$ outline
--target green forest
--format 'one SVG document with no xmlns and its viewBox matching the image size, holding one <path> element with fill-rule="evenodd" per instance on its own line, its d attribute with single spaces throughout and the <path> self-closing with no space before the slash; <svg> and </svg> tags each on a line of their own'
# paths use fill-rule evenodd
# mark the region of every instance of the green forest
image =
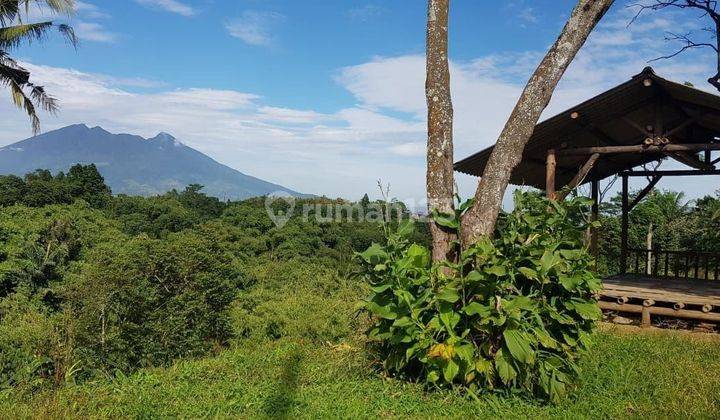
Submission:
<svg viewBox="0 0 720 420">
<path fill-rule="evenodd" d="M 363 333 L 372 326 L 360 303 L 372 292 L 360 275 L 366 261 L 355 256 L 375 243 L 387 247 L 387 230 L 396 231 L 398 212 L 388 223 L 293 217 L 280 229 L 270 219 L 263 198 L 228 203 L 205 195 L 199 185 L 153 197 L 113 196 L 94 165 L 76 165 L 64 174 L 39 170 L 22 177 L 0 176 L 0 238 L 0 397 L 7 407 L 30 407 L 50 398 L 59 410 L 73 410 L 57 400 L 58 396 L 130 378 L 136 371 L 173 366 L 178 363 L 263 348 L 292 353 L 318 347 L 320 352 L 346 347 L 354 349 L 352 363 L 377 360 L 382 350 L 369 344 Z M 718 249 L 720 199 L 716 196 L 687 203 L 678 192 L 654 191 L 631 214 L 631 240 L 634 246 L 643 246 L 650 221 L 654 230 L 654 246 L 666 249 Z M 618 214 L 616 198 L 602 206 L 600 273 L 613 272 L 618 256 Z M 424 224 L 416 223 L 406 242 L 429 246 L 429 234 Z M 514 214 L 546 214 L 541 200 L 532 199 Z M 319 198 L 299 200 L 317 210 L 345 201 Z M 599 332 L 600 347 L 630 343 Z M 281 397 L 268 411 L 287 408 Z M 520 222 L 505 214 L 503 226 Z M 279 199 L 272 204 L 280 211 L 287 203 Z M 402 216 L 410 216 L 404 206 L 395 203 Z M 365 196 L 357 206 L 374 206 Z"/>
</svg>

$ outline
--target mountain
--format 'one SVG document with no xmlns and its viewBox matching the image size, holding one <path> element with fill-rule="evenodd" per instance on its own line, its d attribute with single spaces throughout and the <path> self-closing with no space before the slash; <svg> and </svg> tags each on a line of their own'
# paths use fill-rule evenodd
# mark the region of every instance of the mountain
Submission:
<svg viewBox="0 0 720 420">
<path fill-rule="evenodd" d="M 0 174 L 15 174 L 21 176 L 36 169 L 48 169 L 53 172 L 64 171 L 76 163 L 95 164 L 114 193 L 122 193 L 132 195 L 150 195 L 163 193 L 172 189 L 183 189 L 189 184 L 200 184 L 204 186 L 204 192 L 222 199 L 240 199 L 270 194 L 300 196 L 304 195 L 292 190 L 242 173 L 218 162 L 196 150 L 181 143 L 168 133 L 161 133 L 149 140 L 136 135 L 111 133 L 99 127 L 90 128 L 83 124 L 76 124 L 52 131 L 0 148 Z"/>
</svg>

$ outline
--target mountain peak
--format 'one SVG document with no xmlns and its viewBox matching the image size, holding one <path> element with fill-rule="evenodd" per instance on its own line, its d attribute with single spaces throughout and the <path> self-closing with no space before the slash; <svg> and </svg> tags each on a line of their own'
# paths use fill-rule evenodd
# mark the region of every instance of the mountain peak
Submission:
<svg viewBox="0 0 720 420">
<path fill-rule="evenodd" d="M 155 137 L 148 139 L 151 140 L 157 140 L 174 141 L 177 139 L 176 138 L 170 134 L 165 132 L 159 132 Z"/>
<path fill-rule="evenodd" d="M 149 140 L 137 135 L 110 133 L 100 127 L 89 128 L 86 124 L 75 124 L 34 137 L 0 148 L 0 174 L 15 174 L 20 176 L 39 168 L 48 169 L 53 172 L 64 171 L 76 163 L 94 163 L 114 193 L 147 195 L 160 194 L 173 189 L 180 190 L 190 184 L 200 184 L 205 186 L 204 192 L 222 199 L 237 199 L 267 195 L 275 191 L 281 191 L 297 196 L 302 195 L 285 187 L 247 175 L 221 164 L 191 147 L 183 145 L 170 134 L 161 132 Z M 21 159 L 16 152 L 22 152 Z"/>
</svg>

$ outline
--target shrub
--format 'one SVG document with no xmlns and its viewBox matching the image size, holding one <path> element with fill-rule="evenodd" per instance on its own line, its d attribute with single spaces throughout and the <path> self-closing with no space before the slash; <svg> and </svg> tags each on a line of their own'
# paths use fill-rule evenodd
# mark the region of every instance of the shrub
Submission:
<svg viewBox="0 0 720 420">
<path fill-rule="evenodd" d="M 363 284 L 356 284 L 341 276 L 336 271 L 322 264 L 298 259 L 294 259 L 287 261 L 258 261 L 255 266 L 248 269 L 248 281 L 253 283 L 246 291 L 238 296 L 232 307 L 232 316 L 237 338 L 259 340 L 287 337 L 308 339 L 318 341 L 337 341 L 351 335 L 353 331 L 351 319 L 356 309 L 356 303 L 366 290 Z"/>
<path fill-rule="evenodd" d="M 368 332 L 369 338 L 377 342 L 387 370 L 400 375 L 417 377 L 436 385 L 460 385 L 472 391 L 483 389 L 521 389 L 556 401 L 563 396 L 577 371 L 576 359 L 580 351 L 586 347 L 592 330 L 601 313 L 592 294 L 600 289 L 600 282 L 591 270 L 592 260 L 583 245 L 583 233 L 587 225 L 580 216 L 588 204 L 587 200 L 579 198 L 560 204 L 529 193 L 516 193 L 514 212 L 502 216 L 495 239 L 483 239 L 462 252 L 459 263 L 431 264 L 429 249 L 406 240 L 414 226 L 407 221 L 388 237 L 387 246 L 375 244 L 358 255 L 363 268 L 362 274 L 370 284 L 372 292 L 364 305 L 376 320 Z M 457 230 L 462 212 L 469 206 L 467 202 L 453 215 L 435 214 L 436 222 Z"/>
<path fill-rule="evenodd" d="M 70 275 L 62 297 L 76 318 L 76 347 L 85 368 L 109 371 L 117 370 L 128 371 L 139 367 L 163 365 L 179 357 L 199 356 L 228 341 L 232 334 L 228 309 L 241 284 L 240 272 L 233 258 L 226 253 L 219 244 L 191 232 L 170 235 L 164 240 L 156 240 L 143 236 L 102 244 L 91 252 L 80 271 Z"/>
</svg>

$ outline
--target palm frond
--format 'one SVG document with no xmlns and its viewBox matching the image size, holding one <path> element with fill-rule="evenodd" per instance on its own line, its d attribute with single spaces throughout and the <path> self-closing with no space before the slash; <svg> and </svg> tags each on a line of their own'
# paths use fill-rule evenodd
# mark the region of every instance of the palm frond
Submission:
<svg viewBox="0 0 720 420">
<path fill-rule="evenodd" d="M 16 61 L 9 57 L 7 55 L 4 51 L 0 50 L 0 84 L 4 80 L 11 80 L 20 85 L 24 85 L 29 83 L 30 74 L 29 71 L 18 65 Z"/>
<path fill-rule="evenodd" d="M 7 23 L 15 21 L 16 18 L 19 18 L 20 5 L 18 0 L 0 0 L 0 24 L 4 27 Z"/>
<path fill-rule="evenodd" d="M 0 28 L 0 48 L 11 49 L 16 48 L 24 41 L 31 42 L 35 40 L 38 41 L 44 39 L 46 32 L 53 26 L 53 22 L 39 22 L 41 23 L 22 24 Z"/>
<path fill-rule="evenodd" d="M 69 43 L 73 45 L 76 49 L 79 41 L 72 27 L 66 24 L 58 24 L 58 30 L 66 39 Z"/>
<path fill-rule="evenodd" d="M 23 11 L 25 16 L 29 14 L 31 5 L 36 5 L 41 8 L 47 6 L 52 14 L 73 14 L 75 10 L 75 0 L 0 0 L 0 84 L 10 88 L 13 103 L 18 107 L 24 110 L 31 120 L 32 131 L 36 135 L 40 129 L 40 121 L 36 111 L 38 107 L 49 113 L 55 113 L 58 108 L 57 100 L 48 94 L 43 87 L 30 82 L 30 73 L 9 56 L 7 51 L 17 47 L 23 42 L 29 42 L 43 40 L 48 30 L 55 27 L 73 46 L 77 46 L 78 40 L 72 28 L 66 24 L 56 24 L 51 21 L 31 23 L 23 23 Z"/>
<path fill-rule="evenodd" d="M 36 4 L 38 8 L 42 9 L 47 6 L 51 14 L 59 15 L 60 14 L 70 15 L 74 14 L 76 1 L 74 0 L 0 0 L 0 23 L 4 26 L 17 20 L 22 23 L 23 19 L 23 15 L 28 16 L 32 4 Z"/>
<path fill-rule="evenodd" d="M 54 114 L 58 111 L 58 105 L 57 100 L 53 97 L 47 94 L 43 86 L 40 86 L 32 84 L 27 84 L 30 88 L 30 96 L 35 104 L 39 105 L 44 111 Z"/>
<path fill-rule="evenodd" d="M 36 109 L 32 101 L 25 93 L 20 85 L 11 80 L 10 79 L 9 84 L 11 90 L 13 101 L 17 107 L 25 110 L 26 114 L 30 117 L 33 134 L 39 133 L 40 129 L 40 121 L 36 111 Z"/>
</svg>

